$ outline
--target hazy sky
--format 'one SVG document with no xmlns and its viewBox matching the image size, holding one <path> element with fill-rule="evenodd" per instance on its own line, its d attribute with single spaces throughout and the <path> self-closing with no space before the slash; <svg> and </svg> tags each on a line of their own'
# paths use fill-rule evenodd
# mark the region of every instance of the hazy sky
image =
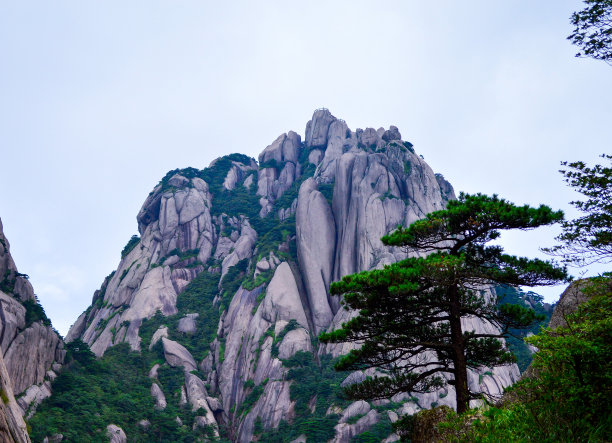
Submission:
<svg viewBox="0 0 612 443">
<path fill-rule="evenodd" d="M 91 301 L 92 293 L 119 262 L 121 249 L 137 230 L 136 215 L 148 193 L 168 170 L 188 166 L 203 168 L 218 156 L 238 151 L 255 157 L 281 133 L 292 129 L 303 135 L 306 123 L 316 108 L 327 107 L 353 129 L 396 125 L 436 172 L 444 174 L 457 191 L 497 193 L 516 203 L 545 203 L 575 215 L 567 203 L 578 196 L 564 184 L 558 171 L 560 160 L 598 161 L 598 154 L 610 151 L 612 68 L 601 61 L 573 58 L 576 49 L 567 40 L 570 12 L 583 8 L 580 1 L 311 1 L 305 2 L 106 1 L 0 2 L 0 214 L 19 272 L 27 273 L 48 315 L 62 335 Z M 555 228 L 504 236 L 504 244 L 511 253 L 534 256 L 539 246 L 554 245 Z M 540 292 L 554 302 L 562 288 Z"/>
</svg>

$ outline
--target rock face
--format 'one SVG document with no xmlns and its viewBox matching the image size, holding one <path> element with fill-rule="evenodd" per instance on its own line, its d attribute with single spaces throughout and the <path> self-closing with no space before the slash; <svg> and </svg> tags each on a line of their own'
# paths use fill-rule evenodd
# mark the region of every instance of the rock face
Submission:
<svg viewBox="0 0 612 443">
<path fill-rule="evenodd" d="M 118 426 L 113 424 L 109 424 L 107 428 L 106 434 L 109 439 L 109 443 L 127 443 L 127 438 L 125 432 Z"/>
<path fill-rule="evenodd" d="M 66 339 L 82 338 L 98 356 L 115 343 L 128 342 L 135 351 L 163 352 L 164 364 L 150 369 L 150 377 L 156 379 L 160 367 L 183 367 L 185 380 L 179 396 L 166 393 L 165 400 L 200 411 L 193 423 L 182 424 L 217 435 L 222 424 L 230 441 L 249 442 L 281 426 L 303 426 L 304 435 L 296 434 L 297 441 L 316 441 L 304 423 L 312 415 L 322 420 L 328 412 L 337 416 L 325 439 L 344 442 L 387 419 L 452 400 L 448 390 L 413 397 L 398 394 L 389 412 L 380 412 L 365 401 L 350 405 L 331 395 L 332 358 L 350 350 L 351 345 L 320 345 L 316 338 L 320 332 L 335 328 L 352 317 L 329 292 L 329 284 L 347 274 L 377 268 L 406 257 L 402 251 L 384 246 L 379 239 L 398 225 L 407 225 L 431 211 L 442 209 L 454 195 L 451 185 L 429 167 L 395 127 L 350 130 L 346 124 L 324 109 L 316 111 L 307 125 L 304 140 L 293 131 L 281 135 L 259 155 L 259 162 L 236 153 L 216 160 L 205 170 L 189 169 L 170 171 L 148 196 L 137 217 L 140 241 L 124 255 L 116 271 L 106 278 L 88 310 L 79 317 Z M 472 376 L 472 383 L 496 395 L 514 380 L 513 368 L 503 373 L 493 368 Z M 371 372 L 335 375 L 348 384 L 373 374 Z M 140 335 L 141 327 L 152 320 L 155 326 L 147 337 Z M 307 376 L 296 376 L 303 367 L 311 368 Z M 156 311 L 167 317 L 160 324 Z M 196 338 L 203 348 L 194 347 Z M 154 398 L 161 398 L 155 388 Z"/>
<path fill-rule="evenodd" d="M 4 234 L 1 220 L 0 222 L 0 293 L 0 347 L 12 392 L 20 398 L 18 402 L 22 414 L 33 413 L 39 403 L 51 394 L 50 382 L 56 375 L 51 369 L 54 365 L 63 363 L 65 354 L 63 341 L 51 326 L 36 298 L 26 275 L 18 272 L 10 252 L 10 245 Z"/>
<path fill-rule="evenodd" d="M 3 357 L 0 354 L 0 391 L 2 394 L 2 400 L 0 403 L 0 441 L 5 442 L 29 443 L 30 439 L 28 435 L 26 425 L 22 416 L 23 412 L 15 400 L 13 392 L 12 385 Z"/>
<path fill-rule="evenodd" d="M 580 304 L 584 303 L 590 299 L 589 295 L 584 293 L 583 290 L 588 284 L 588 280 L 578 280 L 569 285 L 565 291 L 561 295 L 559 300 L 555 306 L 548 327 L 552 328 L 563 327 L 567 327 L 566 316 L 575 312 Z M 608 286 L 612 287 L 612 281 L 610 281 Z"/>
</svg>

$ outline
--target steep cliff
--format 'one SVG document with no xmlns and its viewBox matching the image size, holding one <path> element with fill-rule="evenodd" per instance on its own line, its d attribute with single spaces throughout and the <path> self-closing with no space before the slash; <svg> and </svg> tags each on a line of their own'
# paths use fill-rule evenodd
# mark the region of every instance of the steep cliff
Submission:
<svg viewBox="0 0 612 443">
<path fill-rule="evenodd" d="M 81 339 L 100 357 L 113 346 L 125 342 L 150 365 L 151 407 L 166 411 L 175 406 L 193 411 L 190 423 L 177 416 L 181 426 L 203 431 L 202 437 L 222 434 L 233 441 L 276 438 L 287 442 L 299 437 L 308 441 L 346 441 L 366 431 L 386 439 L 391 433 L 390 423 L 401 415 L 439 404 L 453 405 L 454 395 L 448 390 L 417 396 L 401 395 L 386 402 L 349 404 L 338 395 L 340 386 L 365 378 L 365 373 L 342 374 L 333 371 L 331 359 L 351 349 L 346 345 L 320 345 L 316 338 L 320 332 L 334 328 L 351 316 L 329 292 L 330 283 L 347 274 L 382 266 L 406 257 L 401 250 L 385 247 L 379 239 L 398 225 L 406 225 L 432 211 L 441 209 L 454 195 L 451 185 L 431 169 L 394 127 L 351 131 L 345 122 L 324 109 L 317 110 L 306 126 L 305 139 L 293 131 L 281 135 L 260 154 L 258 161 L 238 154 L 222 157 L 203 170 L 191 168 L 169 172 L 148 196 L 137 218 L 140 237 L 132 239 L 125 248 L 118 269 L 108 276 L 89 307 L 71 328 L 66 341 Z M 519 375 L 515 367 L 487 368 L 471 375 L 471 383 L 496 396 Z M 149 427 L 139 427 L 127 439 L 145 442 Z M 183 371 L 182 386 L 174 386 L 164 374 Z M 143 416 L 141 421 L 153 422 L 153 416 Z M 129 423 L 117 423 L 128 432 Z"/>
<path fill-rule="evenodd" d="M 10 443 L 8 442 L 25 443 L 30 441 L 25 423 L 22 416 L 23 412 L 16 402 L 12 388 L 12 384 L 2 356 L 0 354 L 0 395 L 1 399 L 0 404 L 0 441 Z"/>
<path fill-rule="evenodd" d="M 17 402 L 23 415 L 32 413 L 40 402 L 51 394 L 51 383 L 64 360 L 65 353 L 62 339 L 53 329 L 50 322 L 36 298 L 32 287 L 26 274 L 19 273 L 10 252 L 10 245 L 4 234 L 1 219 L 0 222 L 0 347 L 12 391 L 18 398 Z"/>
</svg>

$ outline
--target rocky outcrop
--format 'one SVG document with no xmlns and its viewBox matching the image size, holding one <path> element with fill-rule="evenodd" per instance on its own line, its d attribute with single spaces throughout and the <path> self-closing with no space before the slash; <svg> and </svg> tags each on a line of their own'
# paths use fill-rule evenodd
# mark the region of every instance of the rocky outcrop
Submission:
<svg viewBox="0 0 612 443">
<path fill-rule="evenodd" d="M 30 300 L 34 301 L 35 299 L 33 287 L 28 280 L 28 275 L 19 273 L 10 252 L 10 244 L 4 233 L 1 218 L 0 220 L 0 290 L 12 294 L 21 301 Z"/>
<path fill-rule="evenodd" d="M 197 313 L 191 313 L 186 315 L 182 318 L 179 321 L 177 329 L 180 332 L 187 334 L 194 334 L 197 329 L 195 319 L 200 315 Z"/>
<path fill-rule="evenodd" d="M 561 295 L 559 300 L 555 305 L 548 327 L 554 329 L 558 327 L 567 327 L 567 316 L 575 312 L 580 304 L 584 303 L 590 299 L 590 296 L 583 291 L 589 284 L 589 280 L 587 279 L 576 281 L 570 284 Z M 608 286 L 612 287 L 612 281 L 611 279 Z"/>
<path fill-rule="evenodd" d="M 39 403 L 51 394 L 50 382 L 55 376 L 55 372 L 50 369 L 64 362 L 65 355 L 64 344 L 59 335 L 54 331 L 41 306 L 39 305 L 27 276 L 18 272 L 10 252 L 10 245 L 4 234 L 1 219 L 0 222 L 0 338 L 0 349 L 13 394 L 20 396 L 18 403 L 22 414 L 32 414 Z"/>
<path fill-rule="evenodd" d="M 329 204 L 323 195 L 318 191 L 316 181 L 312 178 L 305 181 L 300 188 L 296 216 L 296 225 L 298 258 L 302 268 L 302 272 L 312 316 L 312 322 L 317 333 L 329 326 L 334 315 L 329 298 L 328 290 L 332 277 L 336 239 L 335 221 Z"/>
<path fill-rule="evenodd" d="M 127 443 L 127 437 L 123 429 L 116 425 L 112 424 L 107 426 L 106 434 L 109 439 L 109 443 Z"/>
<path fill-rule="evenodd" d="M 165 365 L 184 368 L 185 381 L 180 394 L 166 395 L 164 400 L 200 411 L 194 422 L 183 424 L 197 430 L 226 428 L 231 441 L 246 442 L 285 423 L 296 423 L 305 418 L 299 414 L 323 414 L 334 405 L 318 403 L 316 391 L 305 401 L 295 397 L 295 385 L 310 381 L 295 379 L 294 366 L 310 360 L 319 374 L 331 367 L 330 357 L 347 353 L 355 344 L 320 345 L 316 338 L 320 332 L 335 329 L 355 314 L 342 308 L 339 298 L 329 295 L 329 284 L 345 275 L 379 267 L 407 257 L 403 251 L 383 245 L 379 238 L 398 225 L 407 225 L 431 211 L 442 209 L 455 193 L 443 176 L 435 174 L 395 127 L 351 130 L 346 123 L 323 109 L 316 111 L 306 127 L 304 140 L 293 131 L 281 135 L 259 155 L 259 164 L 236 153 L 216 160 L 205 170 L 188 169 L 171 171 L 151 192 L 137 217 L 140 242 L 123 257 L 116 271 L 105 280 L 89 308 L 72 327 L 67 339 L 82 338 L 98 356 L 115 343 L 128 342 L 134 350 L 141 349 L 139 329 L 159 311 L 169 319 L 162 322 L 155 316 L 155 333 L 145 339 L 150 346 L 141 352 L 158 352 L 161 340 Z M 413 413 L 434 403 L 453 404 L 451 389 L 411 397 L 404 393 L 393 398 L 394 411 L 380 412 L 364 401 L 339 410 L 339 420 L 332 432 L 336 441 L 344 442 L 371 428 L 384 417 Z M 495 395 L 514 380 L 513 368 L 471 374 L 470 385 Z M 344 385 L 360 381 L 374 370 L 347 374 Z M 151 369 L 150 377 L 155 379 L 162 364 Z M 150 392 L 158 399 L 157 387 Z M 195 349 L 196 341 L 205 349 Z M 486 330 L 487 325 L 474 326 Z"/>
<path fill-rule="evenodd" d="M 154 398 L 155 402 L 155 408 L 159 410 L 162 410 L 166 408 L 167 404 L 167 402 L 165 396 L 163 392 L 157 383 L 153 383 L 151 386 L 151 396 Z"/>
<path fill-rule="evenodd" d="M 12 383 L 5 365 L 3 357 L 0 354 L 0 395 L 1 399 L 0 404 L 0 441 L 5 442 L 29 443 L 30 441 L 27 431 L 26 424 L 22 416 L 23 412 L 16 402 L 13 392 Z"/>
<path fill-rule="evenodd" d="M 353 424 L 351 424 L 344 422 L 339 423 L 335 428 L 336 432 L 336 436 L 332 441 L 335 443 L 346 443 L 350 442 L 351 438 L 368 430 L 379 421 L 379 413 L 375 410 L 370 410 L 368 413 L 361 417 Z"/>
<path fill-rule="evenodd" d="M 211 255 L 217 238 L 217 232 L 214 228 L 210 212 L 212 200 L 208 184 L 199 177 L 186 177 L 176 173 L 164 178 L 148 197 L 137 217 L 141 240 L 121 261 L 117 270 L 106 279 L 99 292 L 95 293 L 92 307 L 78 319 L 67 336 L 68 341 L 79 337 L 89 344 L 94 353 L 101 356 L 109 346 L 124 341 L 128 341 L 134 350 L 140 349 L 138 330 L 143 319 L 149 318 L 159 311 L 166 315 L 177 313 L 176 306 L 177 295 L 201 271 Z"/>
<path fill-rule="evenodd" d="M 188 401 L 193 411 L 203 410 L 206 414 L 199 417 L 198 422 L 200 427 L 209 426 L 213 427 L 215 436 L 218 436 L 218 425 L 207 400 L 208 395 L 203 381 L 194 374 L 186 374 L 185 389 Z"/>
<path fill-rule="evenodd" d="M 197 366 L 193 357 L 185 347 L 176 342 L 163 337 L 162 342 L 165 360 L 171 367 L 183 367 L 186 373 L 196 370 Z"/>
<path fill-rule="evenodd" d="M 41 384 L 45 379 L 47 372 L 55 361 L 63 361 L 64 353 L 61 339 L 52 328 L 36 322 L 17 335 L 3 356 L 8 363 L 7 368 L 12 381 L 15 392 L 20 393 L 26 390 L 29 386 Z"/>
</svg>

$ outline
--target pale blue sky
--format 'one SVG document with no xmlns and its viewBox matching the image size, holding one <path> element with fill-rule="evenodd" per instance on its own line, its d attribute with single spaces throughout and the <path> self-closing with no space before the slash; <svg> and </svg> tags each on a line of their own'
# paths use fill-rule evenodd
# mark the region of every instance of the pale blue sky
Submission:
<svg viewBox="0 0 612 443">
<path fill-rule="evenodd" d="M 612 93 L 612 68 L 602 62 L 572 57 L 576 50 L 564 39 L 570 32 L 569 15 L 583 5 L 578 1 L 328 1 L 291 2 L 79 1 L 0 2 L 0 214 L 19 270 L 30 275 L 34 288 L 57 329 L 63 333 L 90 302 L 94 290 L 118 264 L 121 249 L 137 228 L 135 217 L 148 192 L 169 169 L 190 166 L 202 168 L 219 155 L 240 152 L 255 156 L 281 133 L 292 129 L 301 134 L 314 109 L 325 106 L 352 128 L 396 125 L 435 170 L 445 175 L 458 191 L 496 193 L 518 203 L 545 204 L 568 210 L 568 202 L 576 197 L 563 183 L 558 171 L 560 160 L 597 161 L 597 155 L 609 151 Z M 503 240 L 510 253 L 538 255 L 538 246 L 552 245 L 555 229 L 508 235 Z M 551 301 L 557 298 L 561 288 L 541 292 Z"/>
</svg>

